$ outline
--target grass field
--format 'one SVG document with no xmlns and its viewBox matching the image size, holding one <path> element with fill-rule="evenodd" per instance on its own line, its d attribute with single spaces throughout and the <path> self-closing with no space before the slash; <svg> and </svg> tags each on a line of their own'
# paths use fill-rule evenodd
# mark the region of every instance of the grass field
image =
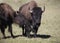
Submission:
<svg viewBox="0 0 60 43">
<path fill-rule="evenodd" d="M 13 33 L 16 37 L 17 35 L 17 37 L 13 39 L 14 38 L 9 37 L 6 39 L 1 38 L 3 37 L 0 31 L 0 43 L 60 43 L 60 0 L 35 0 L 39 6 L 43 7 L 45 4 L 45 9 L 46 7 L 45 11 L 42 16 L 41 25 L 39 28 L 37 35 L 37 38 L 29 38 L 21 36 L 22 35 L 22 31 L 21 27 L 20 29 L 18 25 L 13 24 Z M 13 0 L 0 0 L 0 3 L 3 2 L 10 4 L 13 8 L 14 10 L 18 10 L 20 6 L 27 2 L 29 2 L 29 0 L 17 0 L 17 2 L 16 2 Z M 9 32 L 7 30 L 7 28 L 5 34 L 6 32 L 6 36 L 10 36 Z"/>
</svg>

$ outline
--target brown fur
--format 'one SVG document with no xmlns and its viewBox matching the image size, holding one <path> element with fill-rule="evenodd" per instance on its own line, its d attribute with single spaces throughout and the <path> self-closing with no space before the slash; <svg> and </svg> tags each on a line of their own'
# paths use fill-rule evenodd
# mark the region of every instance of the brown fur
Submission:
<svg viewBox="0 0 60 43">
<path fill-rule="evenodd" d="M 6 13 L 4 14 L 6 18 L 7 17 L 10 15 L 13 19 L 13 15 L 14 11 L 11 7 L 11 6 L 5 3 L 1 3 L 0 6 L 0 10 L 3 10 L 1 11 L 0 12 L 2 13 Z"/>
<path fill-rule="evenodd" d="M 31 15 L 29 11 L 33 9 L 35 7 L 37 7 L 37 3 L 34 1 L 30 1 L 32 2 L 29 2 L 25 4 L 20 7 L 19 12 L 21 12 L 27 19 L 31 19 Z"/>
</svg>

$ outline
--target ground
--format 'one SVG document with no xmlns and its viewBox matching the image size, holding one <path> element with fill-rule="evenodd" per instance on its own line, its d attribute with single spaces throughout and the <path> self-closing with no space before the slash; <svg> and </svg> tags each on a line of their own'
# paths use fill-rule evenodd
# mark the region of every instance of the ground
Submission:
<svg viewBox="0 0 60 43">
<path fill-rule="evenodd" d="M 34 0 L 37 2 L 38 6 L 42 7 L 42 10 L 44 5 L 45 5 L 45 12 L 42 14 L 41 25 L 39 28 L 37 35 L 37 37 L 35 38 L 32 37 L 32 38 L 23 37 L 22 34 L 22 30 L 17 24 L 13 24 L 13 34 L 17 37 L 13 39 L 12 37 L 11 39 L 9 32 L 7 30 L 9 29 L 6 29 L 5 34 L 6 32 L 7 39 L 3 39 L 2 37 L 3 37 L 0 31 L 0 43 L 60 43 L 60 0 Z M 0 0 L 0 4 L 2 2 L 10 4 L 14 10 L 18 10 L 20 6 L 30 1 L 28 0 L 17 0 L 17 2 L 16 2 L 13 0 Z"/>
</svg>

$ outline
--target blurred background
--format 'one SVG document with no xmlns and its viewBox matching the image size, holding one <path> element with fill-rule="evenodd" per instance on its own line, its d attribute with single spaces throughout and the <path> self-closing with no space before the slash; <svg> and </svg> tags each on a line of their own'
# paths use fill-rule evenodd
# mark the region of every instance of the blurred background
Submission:
<svg viewBox="0 0 60 43">
<path fill-rule="evenodd" d="M 45 6 L 45 11 L 42 15 L 41 23 L 41 27 L 40 25 L 37 35 L 38 33 L 40 35 L 40 37 L 34 38 L 29 38 L 20 36 L 14 39 L 12 38 L 2 39 L 3 35 L 2 35 L 0 30 L 0 43 L 60 43 L 60 0 L 34 0 L 35 1 L 37 2 L 38 6 L 43 8 L 44 4 Z M 19 8 L 20 7 L 24 4 L 29 2 L 33 0 L 31 0 L 0 0 L 0 3 L 7 3 L 11 6 L 13 6 L 11 7 L 15 10 L 18 10 Z M 20 27 L 16 24 L 17 25 L 13 24 L 13 34 L 16 35 L 22 35 L 22 29 L 20 28 L 18 28 Z M 10 35 L 7 30 L 9 29 L 6 29 L 5 34 L 6 32 L 6 36 L 10 36 Z M 47 35 L 52 36 L 48 38 L 47 37 L 46 39 Z"/>
</svg>

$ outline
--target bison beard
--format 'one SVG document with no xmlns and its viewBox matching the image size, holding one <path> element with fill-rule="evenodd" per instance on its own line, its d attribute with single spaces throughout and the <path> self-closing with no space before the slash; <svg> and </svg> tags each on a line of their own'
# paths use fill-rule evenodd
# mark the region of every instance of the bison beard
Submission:
<svg viewBox="0 0 60 43">
<path fill-rule="evenodd" d="M 11 8 L 11 6 L 5 3 L 0 3 L 0 29 L 4 37 L 5 38 L 6 38 L 5 33 L 5 27 L 6 29 L 8 25 L 8 30 L 13 38 L 14 38 L 14 36 L 12 32 L 12 25 L 14 17 L 14 15 L 15 11 Z"/>
</svg>

